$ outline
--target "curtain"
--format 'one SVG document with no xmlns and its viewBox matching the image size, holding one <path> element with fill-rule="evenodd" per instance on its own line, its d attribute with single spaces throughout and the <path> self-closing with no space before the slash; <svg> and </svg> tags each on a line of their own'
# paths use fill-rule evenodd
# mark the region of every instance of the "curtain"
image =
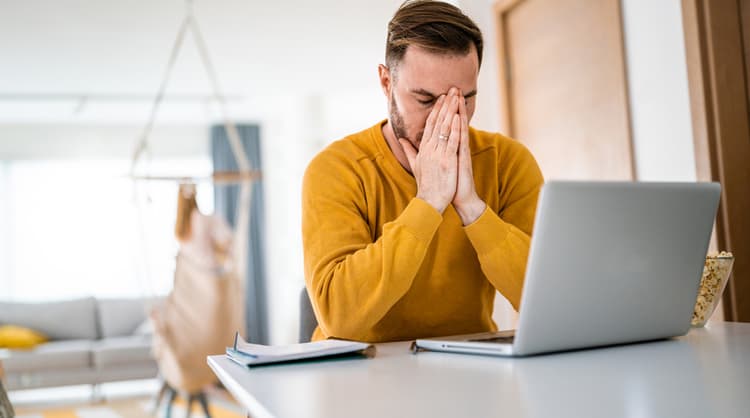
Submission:
<svg viewBox="0 0 750 418">
<path fill-rule="evenodd" d="M 266 284 L 264 258 L 265 247 L 264 230 L 264 213 L 263 186 L 262 181 L 253 182 L 251 208 L 248 237 L 235 237 L 235 239 L 248 239 L 247 269 L 245 280 L 245 306 L 246 338 L 249 342 L 259 344 L 268 344 L 268 331 L 266 297 Z M 214 171 L 229 171 L 238 169 L 223 125 L 211 126 L 211 148 Z M 239 198 L 239 185 L 227 185 L 215 184 L 214 191 L 215 212 L 224 218 L 234 227 L 236 223 L 237 202 Z M 260 146 L 260 128 L 256 125 L 236 125 L 244 148 L 253 169 L 262 170 Z"/>
</svg>

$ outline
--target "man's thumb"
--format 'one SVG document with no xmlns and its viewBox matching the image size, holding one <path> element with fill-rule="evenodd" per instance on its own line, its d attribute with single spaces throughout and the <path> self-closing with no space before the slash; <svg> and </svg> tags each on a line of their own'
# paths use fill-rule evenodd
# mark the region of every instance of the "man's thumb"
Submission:
<svg viewBox="0 0 750 418">
<path fill-rule="evenodd" d="M 414 172 L 415 162 L 417 151 L 414 147 L 408 140 L 403 138 L 399 138 L 398 140 L 402 146 L 402 148 L 407 158 L 409 165 L 411 169 L 412 173 Z"/>
</svg>

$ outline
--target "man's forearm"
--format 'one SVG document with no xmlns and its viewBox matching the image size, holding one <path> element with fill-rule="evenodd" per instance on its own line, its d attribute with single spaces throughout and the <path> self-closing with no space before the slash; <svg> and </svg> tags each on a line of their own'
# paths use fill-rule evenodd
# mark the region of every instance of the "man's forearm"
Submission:
<svg viewBox="0 0 750 418">
<path fill-rule="evenodd" d="M 530 236 L 518 228 L 502 219 L 488 207 L 477 220 L 464 228 L 470 241 L 475 249 L 483 272 L 487 278 L 497 290 L 505 296 L 515 309 L 519 310 L 525 271 L 530 245 Z"/>
<path fill-rule="evenodd" d="M 320 249 L 306 248 L 307 277 L 309 289 L 316 308 L 321 329 L 326 336 L 360 340 L 365 339 L 365 335 L 408 291 L 420 267 L 442 218 L 429 204 L 419 199 L 414 199 L 397 219 L 384 225 L 382 234 L 377 241 L 352 251 L 352 246 L 336 240 L 325 242 L 326 248 Z"/>
</svg>

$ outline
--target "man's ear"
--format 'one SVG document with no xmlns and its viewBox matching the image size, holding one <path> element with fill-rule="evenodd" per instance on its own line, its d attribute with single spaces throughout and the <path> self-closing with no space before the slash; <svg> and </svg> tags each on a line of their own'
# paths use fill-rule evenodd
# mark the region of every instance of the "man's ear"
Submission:
<svg viewBox="0 0 750 418">
<path fill-rule="evenodd" d="M 392 86 L 392 79 L 391 74 L 389 68 L 382 64 L 378 64 L 378 73 L 381 87 L 386 97 L 390 97 Z"/>
</svg>

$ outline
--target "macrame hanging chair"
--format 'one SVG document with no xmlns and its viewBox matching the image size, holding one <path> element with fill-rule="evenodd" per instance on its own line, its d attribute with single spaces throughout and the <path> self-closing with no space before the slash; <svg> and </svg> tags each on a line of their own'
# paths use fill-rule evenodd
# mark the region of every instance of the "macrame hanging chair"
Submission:
<svg viewBox="0 0 750 418">
<path fill-rule="evenodd" d="M 174 181 L 181 183 L 177 202 L 190 208 L 177 223 L 176 234 L 184 244 L 193 239 L 205 239 L 211 247 L 209 264 L 202 263 L 182 248 L 177 257 L 173 289 L 162 307 L 151 312 L 154 323 L 154 354 L 159 365 L 160 373 L 165 382 L 158 396 L 157 405 L 164 393 L 168 397 L 167 416 L 170 415 L 172 402 L 178 391 L 187 395 L 189 409 L 194 399 L 199 401 L 209 417 L 203 388 L 217 380 L 206 364 L 206 355 L 222 353 L 232 342 L 235 332 L 244 332 L 244 280 L 247 267 L 248 244 L 252 183 L 261 175 L 251 167 L 235 125 L 232 121 L 197 20 L 193 14 L 192 1 L 187 0 L 185 15 L 170 53 L 166 69 L 154 100 L 150 115 L 137 141 L 132 160 L 131 175 L 135 180 Z M 210 179 L 216 183 L 238 183 L 240 187 L 235 228 L 228 234 L 235 239 L 226 240 L 216 238 L 214 231 L 229 227 L 218 224 L 216 218 L 200 214 L 195 203 L 195 188 L 193 183 L 198 179 L 190 176 L 174 177 L 138 175 L 140 161 L 150 154 L 149 137 L 173 69 L 187 32 L 191 32 L 205 71 L 212 85 L 214 99 L 218 103 L 233 156 L 237 162 L 238 172 L 214 172 Z M 195 229 L 187 234 L 179 232 L 181 222 Z"/>
</svg>

